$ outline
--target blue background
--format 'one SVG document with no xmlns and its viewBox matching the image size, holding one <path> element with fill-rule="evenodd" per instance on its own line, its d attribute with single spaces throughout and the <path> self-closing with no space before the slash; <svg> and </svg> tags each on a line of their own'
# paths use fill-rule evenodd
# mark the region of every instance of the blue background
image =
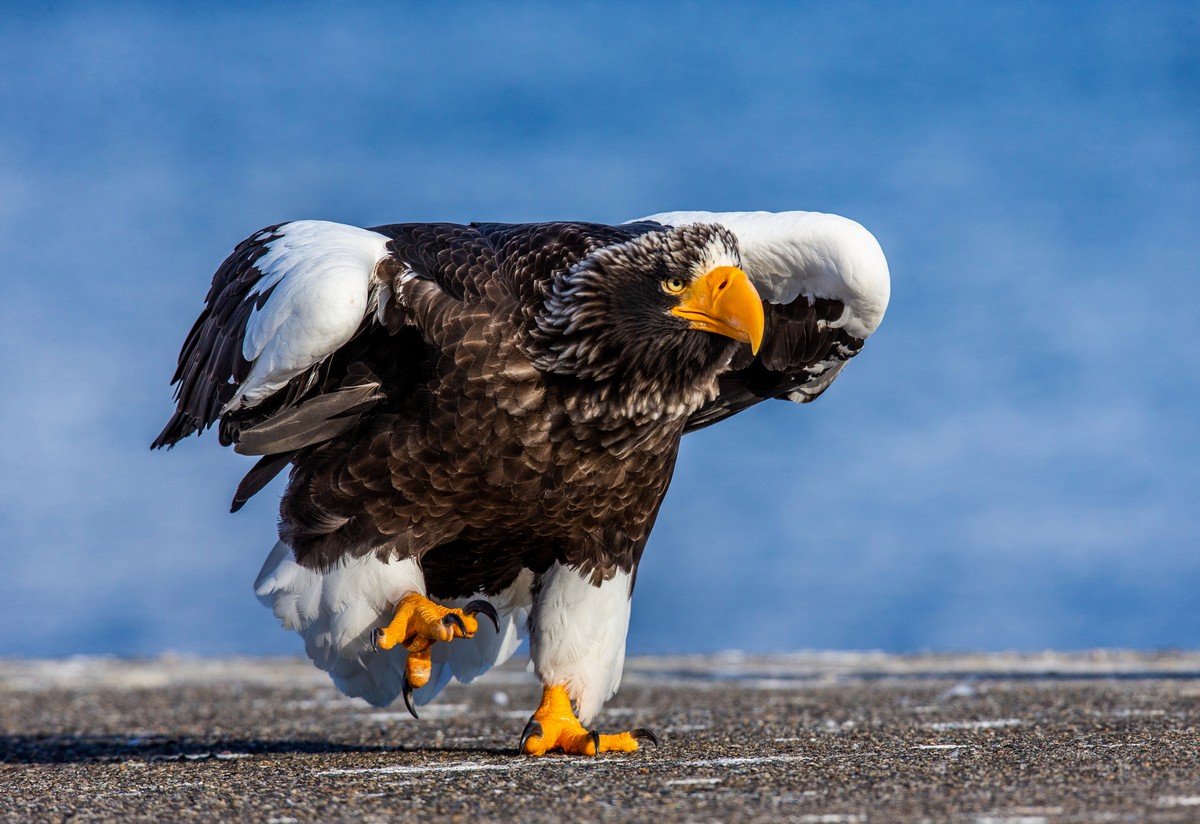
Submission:
<svg viewBox="0 0 1200 824">
<path fill-rule="evenodd" d="M 215 267 L 240 238 L 281 219 L 322 218 L 364 225 L 411 220 L 624 220 L 667 209 L 809 209 L 847 214 L 875 232 L 891 262 L 894 299 L 881 329 L 827 394 L 811 406 L 770 403 L 689 439 L 640 574 L 629 647 L 635 652 L 721 649 L 1195 647 L 1200 639 L 1200 17 L 1195 3 L 690 3 L 167 6 L 88 4 L 0 10 L 0 432 L 0 654 L 295 652 L 300 644 L 252 599 L 250 584 L 273 541 L 278 483 L 233 517 L 226 505 L 248 462 L 205 437 L 161 454 L 146 449 L 172 408 L 167 379 Z"/>
</svg>

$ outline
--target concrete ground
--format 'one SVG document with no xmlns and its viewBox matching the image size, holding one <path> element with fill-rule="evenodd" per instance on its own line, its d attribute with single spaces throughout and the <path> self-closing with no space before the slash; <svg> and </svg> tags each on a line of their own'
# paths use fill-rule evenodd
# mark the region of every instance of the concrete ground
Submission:
<svg viewBox="0 0 1200 824">
<path fill-rule="evenodd" d="M 125 660 L 0 661 L 0 817 L 41 821 L 143 820 L 364 821 L 526 821 L 591 820 L 860 822 L 875 821 L 1067 822 L 1200 820 L 1200 654 L 1076 654 L 891 657 L 871 654 L 808 654 L 780 657 L 634 658 L 598 726 L 607 732 L 645 725 L 660 734 L 663 746 L 629 755 L 530 758 L 513 754 L 520 732 L 540 693 L 532 675 L 512 664 L 469 686 L 453 686 L 415 722 L 400 706 L 381 711 L 342 696 L 309 663 L 291 660 Z"/>
</svg>

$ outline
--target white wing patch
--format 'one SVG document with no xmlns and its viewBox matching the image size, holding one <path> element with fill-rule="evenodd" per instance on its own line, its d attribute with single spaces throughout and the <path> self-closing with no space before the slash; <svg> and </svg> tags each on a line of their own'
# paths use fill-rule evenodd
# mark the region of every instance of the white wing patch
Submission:
<svg viewBox="0 0 1200 824">
<path fill-rule="evenodd" d="M 271 290 L 264 304 L 250 313 L 241 353 L 252 365 L 250 373 L 221 412 L 254 405 L 286 385 L 293 378 L 335 352 L 352 338 L 378 298 L 372 276 L 379 261 L 387 255 L 387 236 L 352 226 L 322 221 L 294 221 L 275 230 L 280 236 L 267 243 L 268 251 L 254 264 L 264 274 L 247 299 L 254 300 Z"/>
<path fill-rule="evenodd" d="M 642 219 L 673 226 L 695 223 L 714 223 L 726 227 L 738 237 L 743 267 L 765 299 L 776 304 L 788 304 L 801 295 L 840 300 L 849 310 L 839 323 L 852 336 L 865 339 L 877 328 L 882 319 L 890 297 L 890 277 L 886 259 L 875 237 L 857 222 L 841 216 L 817 212 L 723 212 L 678 211 L 655 214 Z"/>
</svg>

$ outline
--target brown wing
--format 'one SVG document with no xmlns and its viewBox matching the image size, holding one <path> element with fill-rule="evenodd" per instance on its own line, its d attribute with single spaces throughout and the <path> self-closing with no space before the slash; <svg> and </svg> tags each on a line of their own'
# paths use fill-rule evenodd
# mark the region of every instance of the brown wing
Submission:
<svg viewBox="0 0 1200 824">
<path fill-rule="evenodd" d="M 815 399 L 829 386 L 848 360 L 862 348 L 865 339 L 853 337 L 833 324 L 843 316 L 845 308 L 840 301 L 801 295 L 789 304 L 774 304 L 764 300 L 765 329 L 762 345 L 756 358 L 745 351 L 736 356 L 730 370 L 719 378 L 720 395 L 690 416 L 685 432 L 698 430 L 729 417 L 764 400 L 771 398 L 806 403 Z"/>
<path fill-rule="evenodd" d="M 476 299 L 490 280 L 502 278 L 524 306 L 533 307 L 541 297 L 540 286 L 555 270 L 571 266 L 599 246 L 639 234 L 655 226 L 612 227 L 579 223 L 457 225 L 440 223 L 389 224 L 366 230 L 309 220 L 268 227 L 239 244 L 216 272 L 203 309 L 183 345 L 175 375 L 177 408 L 151 448 L 167 447 L 219 421 L 219 440 L 241 453 L 264 456 L 241 483 L 233 503 L 235 510 L 287 465 L 298 452 L 346 433 L 369 414 L 402 401 L 431 369 L 430 336 L 418 334 L 388 287 L 396 275 L 410 275 L 435 284 L 442 298 L 458 302 Z M 345 266 L 355 267 L 367 296 L 361 316 L 354 317 L 335 348 L 320 349 L 325 339 L 305 340 L 306 327 L 292 328 L 280 319 L 319 312 L 309 291 L 294 288 L 301 279 L 306 287 L 337 277 Z M 289 369 L 255 371 L 258 360 L 246 356 L 247 335 L 280 337 L 258 347 L 288 350 L 294 342 L 318 355 Z M 358 254 L 365 235 L 380 243 L 378 256 Z M 261 315 L 273 312 L 278 327 L 263 331 Z M 273 245 L 282 240 L 296 248 L 282 255 Z M 242 398 L 249 384 L 256 393 Z M 281 339 L 289 332 L 301 340 Z"/>
</svg>

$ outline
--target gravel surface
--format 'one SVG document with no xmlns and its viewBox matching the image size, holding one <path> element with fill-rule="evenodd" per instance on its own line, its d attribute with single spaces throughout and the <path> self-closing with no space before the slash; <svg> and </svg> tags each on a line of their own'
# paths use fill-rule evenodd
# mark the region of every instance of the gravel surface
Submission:
<svg viewBox="0 0 1200 824">
<path fill-rule="evenodd" d="M 605 732 L 646 725 L 660 734 L 663 746 L 629 755 L 529 758 L 513 754 L 520 731 L 537 702 L 540 689 L 521 665 L 508 665 L 470 686 L 452 686 L 415 721 L 399 706 L 380 711 L 342 696 L 308 663 L 294 660 L 122 660 L 0 661 L 0 815 L 12 820 L 492 821 L 595 820 L 856 822 L 934 820 L 993 822 L 1198 821 L 1200 812 L 1200 654 L 1091 653 L 1078 655 L 901 657 L 867 654 L 646 658 L 630 660 L 623 687 L 598 723 Z"/>
</svg>

